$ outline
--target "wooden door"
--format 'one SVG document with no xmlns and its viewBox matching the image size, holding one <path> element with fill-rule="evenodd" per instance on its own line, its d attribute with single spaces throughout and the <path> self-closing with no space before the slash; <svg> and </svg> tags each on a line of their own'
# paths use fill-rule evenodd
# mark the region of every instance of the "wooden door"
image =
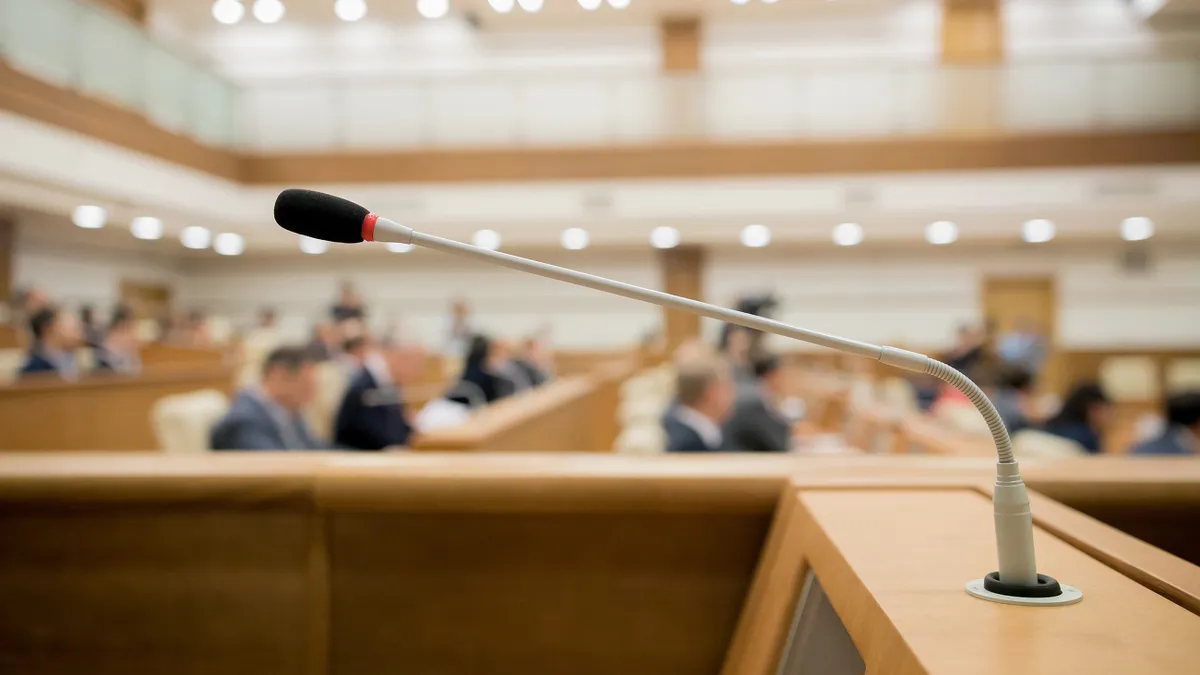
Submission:
<svg viewBox="0 0 1200 675">
<path fill-rule="evenodd" d="M 668 293 L 692 299 L 702 300 L 704 280 L 704 249 L 693 246 L 680 246 L 675 248 L 661 250 L 659 257 L 663 278 L 663 290 Z M 663 308 L 663 312 L 668 354 L 672 353 L 679 345 L 689 340 L 699 338 L 701 333 L 701 317 L 693 313 Z"/>
<path fill-rule="evenodd" d="M 131 308 L 135 316 L 139 319 L 160 319 L 170 316 L 171 310 L 171 289 L 165 285 L 126 281 L 122 281 L 120 287 L 120 294 L 121 302 Z"/>
<path fill-rule="evenodd" d="M 1047 339 L 1049 350 L 1038 386 L 1040 390 L 1062 393 L 1064 385 L 1057 348 L 1056 319 L 1056 296 L 1054 280 L 1050 277 L 1022 277 L 1018 278 L 986 278 L 982 285 L 982 304 L 985 316 L 999 335 L 1012 331 L 1023 321 L 1032 322 Z"/>
</svg>

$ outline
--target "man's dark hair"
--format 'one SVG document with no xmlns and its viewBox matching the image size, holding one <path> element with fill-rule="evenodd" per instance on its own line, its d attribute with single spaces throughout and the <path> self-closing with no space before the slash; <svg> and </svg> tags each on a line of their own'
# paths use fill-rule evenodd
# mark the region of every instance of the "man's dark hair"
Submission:
<svg viewBox="0 0 1200 675">
<path fill-rule="evenodd" d="M 1200 391 L 1186 391 L 1170 396 L 1166 401 L 1166 415 L 1168 424 L 1189 427 L 1194 427 L 1200 420 Z"/>
<path fill-rule="evenodd" d="M 1028 369 L 1018 366 L 1007 366 L 1002 371 L 999 378 L 999 385 L 1003 388 L 1019 391 L 1025 391 L 1033 385 L 1034 380 L 1034 376 Z"/>
<path fill-rule="evenodd" d="M 781 362 L 778 356 L 773 354 L 767 354 L 755 359 L 752 365 L 753 374 L 756 379 L 761 379 L 777 371 L 781 368 Z"/>
<path fill-rule="evenodd" d="M 295 374 L 308 364 L 316 363 L 314 356 L 306 347 L 298 346 L 281 346 L 270 352 L 264 363 L 262 373 L 266 375 L 274 370 L 282 368 L 290 374 Z"/>
<path fill-rule="evenodd" d="M 51 306 L 42 309 L 34 313 L 29 319 L 30 329 L 36 341 L 42 341 L 53 325 L 58 318 L 59 310 L 55 307 Z"/>
<path fill-rule="evenodd" d="M 134 318 L 133 312 L 129 306 L 122 304 L 118 304 L 113 310 L 109 323 L 110 330 L 124 326 L 133 322 Z"/>
<path fill-rule="evenodd" d="M 352 353 L 366 346 L 367 341 L 365 336 L 359 335 L 350 337 L 344 340 L 342 344 L 342 350 L 346 353 Z"/>
</svg>

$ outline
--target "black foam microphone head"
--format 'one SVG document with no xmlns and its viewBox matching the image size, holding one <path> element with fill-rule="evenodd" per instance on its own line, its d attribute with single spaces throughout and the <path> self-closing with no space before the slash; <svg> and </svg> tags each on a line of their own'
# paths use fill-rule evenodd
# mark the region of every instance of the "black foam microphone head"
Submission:
<svg viewBox="0 0 1200 675">
<path fill-rule="evenodd" d="M 336 243 L 359 243 L 363 241 L 362 230 L 364 218 L 370 213 L 366 208 L 344 199 L 323 193 L 304 189 L 287 189 L 280 193 L 274 207 L 274 218 L 281 227 L 297 234 Z"/>
</svg>

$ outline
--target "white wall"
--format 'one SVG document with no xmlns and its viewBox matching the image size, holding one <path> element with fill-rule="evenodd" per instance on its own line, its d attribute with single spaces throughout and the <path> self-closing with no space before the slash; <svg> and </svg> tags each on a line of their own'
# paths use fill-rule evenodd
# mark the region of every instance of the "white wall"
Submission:
<svg viewBox="0 0 1200 675">
<path fill-rule="evenodd" d="M 19 288 L 33 286 L 44 289 L 54 301 L 74 308 L 84 304 L 93 304 L 103 317 L 120 300 L 120 284 L 122 280 L 164 284 L 175 288 L 179 283 L 174 259 L 151 257 L 134 253 L 93 247 L 73 247 L 69 245 L 30 241 L 28 237 L 20 237 L 15 248 L 14 285 Z"/>
</svg>

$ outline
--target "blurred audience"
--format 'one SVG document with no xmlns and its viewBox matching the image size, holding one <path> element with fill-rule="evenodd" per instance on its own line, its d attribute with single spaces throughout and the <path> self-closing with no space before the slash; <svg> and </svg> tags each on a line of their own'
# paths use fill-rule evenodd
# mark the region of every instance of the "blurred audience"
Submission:
<svg viewBox="0 0 1200 675">
<path fill-rule="evenodd" d="M 543 341 L 535 337 L 528 337 L 523 341 L 520 349 L 511 361 L 512 367 L 520 371 L 528 382 L 534 387 L 540 386 L 548 381 L 552 377 L 553 369 L 553 357 L 545 347 Z"/>
<path fill-rule="evenodd" d="M 331 307 L 330 314 L 333 321 L 337 323 L 349 320 L 364 320 L 367 315 L 361 298 L 356 291 L 352 282 L 344 281 L 341 286 L 337 302 Z"/>
<path fill-rule="evenodd" d="M 725 449 L 722 427 L 730 411 L 734 396 L 734 388 L 728 364 L 719 358 L 707 356 L 689 360 L 677 366 L 676 383 L 676 400 L 662 418 L 663 429 L 667 440 L 666 447 L 667 452 L 715 452 Z"/>
<path fill-rule="evenodd" d="M 730 364 L 735 385 L 739 388 L 754 389 L 757 383 L 757 379 L 754 374 L 754 367 L 751 356 L 752 330 L 732 325 L 730 329 L 725 332 L 721 347 L 722 354 Z"/>
<path fill-rule="evenodd" d="M 471 325 L 469 304 L 463 299 L 459 298 L 452 301 L 444 337 L 443 353 L 448 356 L 456 358 L 465 358 L 470 348 L 472 339 L 475 333 Z"/>
<path fill-rule="evenodd" d="M 738 388 L 732 410 L 724 427 L 724 446 L 732 450 L 756 452 L 786 452 L 790 449 L 791 425 L 779 407 L 785 399 L 785 381 L 780 359 L 776 356 L 764 356 L 754 361 L 752 368 L 753 386 Z"/>
<path fill-rule="evenodd" d="M 337 362 L 347 374 L 352 376 L 358 373 L 363 367 L 366 362 L 371 346 L 370 339 L 365 335 L 355 335 L 344 340 L 338 353 L 333 360 Z"/>
<path fill-rule="evenodd" d="M 95 370 L 106 371 L 126 375 L 137 375 L 141 370 L 141 363 L 139 353 L 139 342 L 134 317 L 128 308 L 118 307 L 113 313 L 108 329 L 95 351 L 96 359 Z"/>
<path fill-rule="evenodd" d="M 507 356 L 501 349 L 496 349 L 492 340 L 484 335 L 476 335 L 471 340 L 459 380 L 446 395 L 447 399 L 473 408 L 491 403 L 505 396 L 511 387 L 497 372 L 507 360 Z"/>
<path fill-rule="evenodd" d="M 243 389 L 236 395 L 228 412 L 213 428 L 209 437 L 212 450 L 313 450 L 324 449 L 328 446 L 314 437 L 304 421 L 303 414 L 316 395 L 316 371 L 314 358 L 307 348 L 295 346 L 285 346 L 274 349 L 265 359 L 260 383 Z"/>
<path fill-rule="evenodd" d="M 1064 400 L 1061 410 L 1043 425 L 1042 431 L 1074 441 L 1091 454 L 1099 453 L 1102 446 L 1102 438 L 1111 410 L 1111 403 L 1099 385 L 1094 383 L 1084 383 L 1076 386 Z"/>
<path fill-rule="evenodd" d="M 1132 454 L 1141 455 L 1191 455 L 1200 454 L 1200 391 L 1188 391 L 1170 396 L 1166 403 L 1166 426 L 1161 435 L 1136 446 L 1131 450 Z"/>
<path fill-rule="evenodd" d="M 347 388 L 336 416 L 334 442 L 340 448 L 374 451 L 407 445 L 414 428 L 403 395 L 404 387 L 416 384 L 423 373 L 425 353 L 422 347 L 412 344 L 388 344 L 365 354 L 362 367 Z"/>
<path fill-rule="evenodd" d="M 1036 322 L 1028 317 L 1020 317 L 1015 321 L 1013 330 L 998 337 L 996 346 L 999 357 L 1007 364 L 1023 368 L 1035 378 L 1040 373 L 1046 358 L 1048 349 L 1047 341 L 1040 331 Z"/>
<path fill-rule="evenodd" d="M 310 351 L 318 361 L 334 360 L 338 355 L 341 347 L 338 328 L 335 324 L 328 322 L 317 322 L 313 328 L 313 336 L 309 346 Z"/>
<path fill-rule="evenodd" d="M 90 305 L 85 305 L 79 309 L 79 318 L 81 329 L 83 344 L 94 348 L 99 347 L 104 338 L 104 333 L 95 316 L 94 308 Z"/>
<path fill-rule="evenodd" d="M 990 397 L 1009 433 L 1013 434 L 1030 426 L 1035 406 L 1034 395 L 1034 377 L 1030 371 L 1019 365 L 1009 365 L 1004 368 L 996 385 L 990 392 Z"/>
<path fill-rule="evenodd" d="M 257 329 L 261 331 L 272 331 L 277 329 L 277 314 L 274 308 L 264 307 L 258 313 Z"/>
<path fill-rule="evenodd" d="M 56 375 L 62 379 L 71 380 L 77 379 L 79 375 L 73 351 L 82 345 L 82 337 L 79 325 L 75 317 L 51 305 L 44 305 L 29 318 L 29 325 L 33 340 L 30 350 L 24 363 L 19 372 L 19 377 L 46 375 Z"/>
</svg>

